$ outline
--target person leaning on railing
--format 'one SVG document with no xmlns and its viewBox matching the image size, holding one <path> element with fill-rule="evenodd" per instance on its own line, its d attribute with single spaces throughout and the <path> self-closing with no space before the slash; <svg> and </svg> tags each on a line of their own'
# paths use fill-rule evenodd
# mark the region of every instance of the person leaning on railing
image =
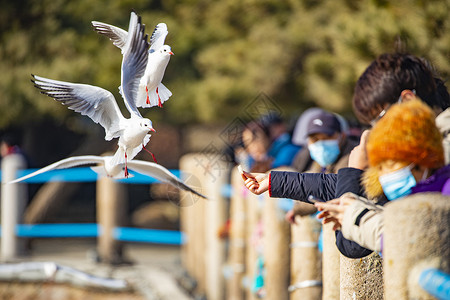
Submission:
<svg viewBox="0 0 450 300">
<path fill-rule="evenodd" d="M 369 167 L 364 174 L 363 184 L 369 200 L 348 192 L 337 199 L 324 203 L 315 203 L 316 207 L 322 211 L 318 216 L 325 223 L 333 222 L 335 230 L 340 229 L 345 238 L 356 242 L 367 249 L 382 252 L 383 246 L 382 238 L 383 234 L 383 207 L 376 204 L 378 200 L 385 202 L 393 201 L 413 194 L 429 192 L 435 192 L 450 196 L 450 165 L 445 166 L 444 153 L 441 134 L 435 124 L 435 116 L 429 107 L 419 100 L 415 100 L 404 103 L 393 105 L 386 114 L 374 127 L 369 134 L 367 144 L 367 152 Z"/>
<path fill-rule="evenodd" d="M 450 98 L 443 81 L 436 77 L 422 59 L 412 55 L 396 53 L 392 54 L 383 54 L 373 61 L 359 79 L 356 85 L 353 103 L 355 113 L 361 122 L 373 124 L 384 116 L 391 106 L 398 102 L 405 102 L 413 100 L 416 96 L 432 108 L 436 115 L 448 113 L 450 105 Z M 337 174 L 282 172 L 245 174 L 246 185 L 252 193 L 260 194 L 268 190 L 271 197 L 289 198 L 306 202 L 310 194 L 327 201 L 339 197 L 348 191 L 364 197 L 366 193 L 360 183 L 362 175 L 366 166 L 364 147 L 363 139 L 358 148 L 350 154 L 349 167 L 340 169 Z M 359 258 L 369 255 L 372 251 L 344 238 L 340 231 L 336 231 L 336 244 L 342 254 L 351 258 Z M 449 131 L 442 130 L 441 135 Z"/>
</svg>

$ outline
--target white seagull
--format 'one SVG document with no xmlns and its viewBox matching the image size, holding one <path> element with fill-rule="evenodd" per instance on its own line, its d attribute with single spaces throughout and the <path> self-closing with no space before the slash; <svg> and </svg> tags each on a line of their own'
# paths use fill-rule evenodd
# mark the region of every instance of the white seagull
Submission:
<svg viewBox="0 0 450 300">
<path fill-rule="evenodd" d="M 150 46 L 147 65 L 146 68 L 145 73 L 140 81 L 136 107 L 149 107 L 156 106 L 161 107 L 164 102 L 169 99 L 172 94 L 162 83 L 163 77 L 171 56 L 173 53 L 170 46 L 164 45 L 165 39 L 168 33 L 167 25 L 164 23 L 159 23 L 155 28 L 150 39 Z M 114 45 L 123 50 L 128 33 L 123 29 L 104 23 L 96 21 L 91 21 L 95 31 L 110 38 L 113 42 Z"/>
<path fill-rule="evenodd" d="M 131 160 L 143 149 L 150 139 L 150 133 L 155 131 L 150 120 L 142 117 L 136 106 L 137 90 L 140 79 L 144 73 L 148 54 L 147 50 L 148 46 L 147 35 L 144 36 L 144 28 L 139 17 L 133 11 L 131 14 L 128 37 L 122 49 L 123 55 L 121 78 L 122 94 L 125 104 L 131 116 L 128 120 L 123 116 L 112 93 L 100 87 L 84 84 L 71 83 L 49 79 L 33 75 L 35 85 L 43 93 L 68 106 L 68 108 L 87 116 L 104 127 L 105 131 L 105 140 L 110 140 L 118 137 L 118 148 L 110 163 L 114 165 L 125 164 L 125 176 L 128 176 L 127 160 Z"/>
<path fill-rule="evenodd" d="M 53 170 L 70 168 L 85 165 L 91 165 L 96 164 L 100 166 L 91 167 L 98 175 L 111 177 L 117 179 L 121 179 L 125 178 L 123 171 L 126 165 L 122 164 L 116 165 L 112 164 L 113 156 L 104 156 L 87 155 L 83 156 L 76 156 L 64 159 L 49 165 L 34 172 L 9 182 L 7 183 L 16 183 L 49 171 Z M 128 168 L 139 173 L 152 177 L 162 182 L 168 183 L 178 188 L 192 193 L 206 199 L 206 197 L 185 184 L 167 169 L 159 164 L 138 160 L 130 160 L 128 163 Z"/>
</svg>

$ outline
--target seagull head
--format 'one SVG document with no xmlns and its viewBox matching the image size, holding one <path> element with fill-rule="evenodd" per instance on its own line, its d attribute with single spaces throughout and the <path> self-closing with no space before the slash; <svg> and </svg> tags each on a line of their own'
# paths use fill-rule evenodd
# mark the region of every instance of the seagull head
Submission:
<svg viewBox="0 0 450 300">
<path fill-rule="evenodd" d="M 175 55 L 174 54 L 171 49 L 171 47 L 167 45 L 163 45 L 160 49 L 159 52 L 163 55 L 167 55 L 167 56 L 171 55 Z"/>
<path fill-rule="evenodd" d="M 145 131 L 149 133 L 151 132 L 155 132 L 157 131 L 153 128 L 151 120 L 150 120 L 146 118 L 142 118 L 142 120 L 140 122 L 140 128 Z"/>
</svg>

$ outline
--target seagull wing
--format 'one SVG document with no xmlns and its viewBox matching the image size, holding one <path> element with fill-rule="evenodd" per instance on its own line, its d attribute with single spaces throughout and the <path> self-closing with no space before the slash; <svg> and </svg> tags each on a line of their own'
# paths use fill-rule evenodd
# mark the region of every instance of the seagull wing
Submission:
<svg viewBox="0 0 450 300">
<path fill-rule="evenodd" d="M 137 16 L 133 11 L 130 18 L 129 32 L 127 42 L 122 50 L 123 56 L 122 65 L 121 88 L 121 93 L 124 99 L 127 108 L 132 116 L 142 117 L 136 106 L 140 80 L 143 75 L 144 75 L 148 58 L 148 52 L 147 50 L 149 45 L 147 40 L 148 36 L 144 33 L 145 27 L 141 22 L 141 18 Z"/>
<path fill-rule="evenodd" d="M 150 52 L 156 51 L 157 50 L 164 45 L 165 39 L 168 34 L 167 24 L 163 23 L 159 23 L 155 28 L 150 39 Z"/>
<path fill-rule="evenodd" d="M 164 167 L 158 164 L 150 162 L 138 160 L 132 160 L 128 162 L 128 168 L 135 171 L 140 173 L 157 179 L 163 182 L 169 183 L 178 188 L 192 193 L 203 198 L 207 199 L 207 197 L 196 191 L 184 183 L 174 175 L 170 171 Z"/>
<path fill-rule="evenodd" d="M 96 123 L 98 123 L 104 127 L 106 132 L 105 139 L 109 140 L 120 135 L 121 123 L 124 119 L 112 93 L 104 89 L 92 85 L 71 83 L 49 79 L 34 75 L 32 75 L 35 86 L 41 90 L 41 93 L 53 98 L 69 108 L 84 115 L 88 116 Z"/>
<path fill-rule="evenodd" d="M 100 34 L 107 36 L 113 43 L 116 46 L 121 49 L 125 46 L 127 39 L 128 33 L 124 30 L 115 26 L 100 22 L 96 21 L 91 21 L 92 25 L 95 31 Z"/>
<path fill-rule="evenodd" d="M 56 162 L 40 169 L 27 175 L 21 177 L 7 183 L 15 183 L 23 181 L 27 179 L 52 170 L 70 168 L 79 166 L 84 165 L 93 164 L 104 163 L 104 158 L 100 156 L 89 155 L 85 156 L 77 156 L 64 159 Z"/>
</svg>

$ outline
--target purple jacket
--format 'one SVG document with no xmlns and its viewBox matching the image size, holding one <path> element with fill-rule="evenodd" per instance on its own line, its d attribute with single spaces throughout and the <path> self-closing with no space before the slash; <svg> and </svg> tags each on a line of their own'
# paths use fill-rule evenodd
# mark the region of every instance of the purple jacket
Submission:
<svg viewBox="0 0 450 300">
<path fill-rule="evenodd" d="M 431 176 L 425 180 L 420 182 L 414 187 L 412 189 L 412 194 L 424 192 L 440 192 L 444 195 L 450 195 L 450 164 L 439 169 Z"/>
</svg>

